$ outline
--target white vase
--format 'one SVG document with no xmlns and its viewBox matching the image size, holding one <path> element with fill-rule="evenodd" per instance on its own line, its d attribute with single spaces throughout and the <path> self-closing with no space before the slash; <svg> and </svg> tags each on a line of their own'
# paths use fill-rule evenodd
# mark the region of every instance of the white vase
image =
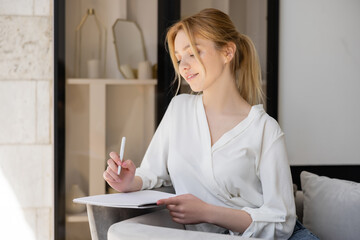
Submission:
<svg viewBox="0 0 360 240">
<path fill-rule="evenodd" d="M 152 77 L 152 70 L 151 65 L 149 61 L 143 61 L 139 63 L 138 68 L 138 79 L 151 79 Z"/>
<path fill-rule="evenodd" d="M 67 213 L 75 214 L 84 212 L 86 209 L 86 205 L 84 204 L 75 203 L 74 204 L 73 199 L 87 196 L 85 194 L 79 186 L 80 185 L 75 184 L 73 185 L 72 185 L 70 190 L 66 195 L 66 209 Z"/>
</svg>

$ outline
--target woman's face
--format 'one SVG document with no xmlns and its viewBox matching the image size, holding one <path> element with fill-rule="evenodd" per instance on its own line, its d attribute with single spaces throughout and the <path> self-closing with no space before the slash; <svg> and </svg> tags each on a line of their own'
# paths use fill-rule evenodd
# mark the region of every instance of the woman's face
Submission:
<svg viewBox="0 0 360 240">
<path fill-rule="evenodd" d="M 180 30 L 177 34 L 175 38 L 174 44 L 175 48 L 175 55 L 178 61 L 179 67 L 179 72 L 182 77 L 188 82 L 191 88 L 194 92 L 198 92 L 206 90 L 212 86 L 216 81 L 222 77 L 225 67 L 226 59 L 225 54 L 219 51 L 215 48 L 214 42 L 200 37 L 195 37 L 195 47 L 199 54 L 200 58 L 203 63 L 205 69 L 203 69 L 201 63 L 197 61 L 193 52 L 190 46 L 190 42 L 184 31 Z"/>
</svg>

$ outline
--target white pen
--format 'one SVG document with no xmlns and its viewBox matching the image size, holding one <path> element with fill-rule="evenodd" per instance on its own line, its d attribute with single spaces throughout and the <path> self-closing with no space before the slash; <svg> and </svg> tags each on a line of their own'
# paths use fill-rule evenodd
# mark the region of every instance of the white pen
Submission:
<svg viewBox="0 0 360 240">
<path fill-rule="evenodd" d="M 126 139 L 127 138 L 123 137 L 121 142 L 120 153 L 120 160 L 122 163 L 124 152 Z M 119 164 L 118 169 L 118 173 L 116 174 L 120 175 L 121 170 L 121 166 Z"/>
</svg>

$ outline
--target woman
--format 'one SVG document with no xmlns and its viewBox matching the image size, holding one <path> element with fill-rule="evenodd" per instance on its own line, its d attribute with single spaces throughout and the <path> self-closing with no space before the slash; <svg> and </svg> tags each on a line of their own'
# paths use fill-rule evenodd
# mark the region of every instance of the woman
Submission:
<svg viewBox="0 0 360 240">
<path fill-rule="evenodd" d="M 167 34 L 167 41 L 171 58 L 180 83 L 182 77 L 197 95 L 182 94 L 173 98 L 150 144 L 140 167 L 136 169 L 134 164 L 130 159 L 121 163 L 117 153 L 111 152 L 108 167 L 104 174 L 104 179 L 115 189 L 121 192 L 127 192 L 153 188 L 172 184 L 178 196 L 172 198 L 159 200 L 158 204 L 167 206 L 174 221 L 185 225 L 189 229 L 212 232 L 236 234 L 251 237 L 258 237 L 274 239 L 288 239 L 293 233 L 296 220 L 291 175 L 289 168 L 284 141 L 284 135 L 276 121 L 267 115 L 260 104 L 262 98 L 260 68 L 254 46 L 249 38 L 237 32 L 233 24 L 227 15 L 216 9 L 205 9 L 199 13 L 180 21 L 171 27 Z M 120 175 L 116 174 L 118 164 L 123 168 Z"/>
</svg>

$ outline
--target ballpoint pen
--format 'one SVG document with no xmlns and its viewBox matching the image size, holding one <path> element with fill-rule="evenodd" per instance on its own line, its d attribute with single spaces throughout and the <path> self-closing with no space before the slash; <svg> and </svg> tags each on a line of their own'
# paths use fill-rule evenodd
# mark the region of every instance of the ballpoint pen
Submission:
<svg viewBox="0 0 360 240">
<path fill-rule="evenodd" d="M 126 139 L 127 138 L 123 137 L 121 142 L 120 153 L 120 160 L 122 163 L 123 158 L 125 145 Z M 116 174 L 120 175 L 121 169 L 121 165 L 119 165 L 118 168 L 118 173 Z"/>
</svg>

